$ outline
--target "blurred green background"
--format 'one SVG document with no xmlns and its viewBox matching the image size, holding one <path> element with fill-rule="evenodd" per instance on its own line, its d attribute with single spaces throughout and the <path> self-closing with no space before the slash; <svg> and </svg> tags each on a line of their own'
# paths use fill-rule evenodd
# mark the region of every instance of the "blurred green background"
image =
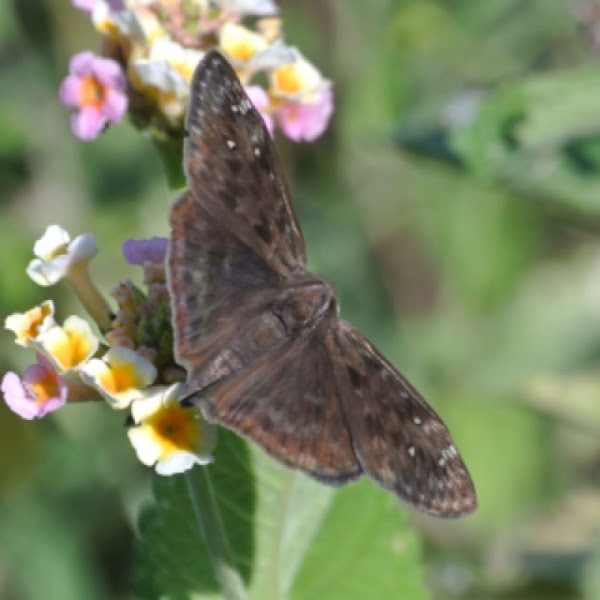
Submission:
<svg viewBox="0 0 600 600">
<path fill-rule="evenodd" d="M 600 599 L 600 23 L 600 2 L 552 0 L 369 0 L 281 1 L 287 43 L 297 45 L 334 83 L 337 109 L 329 132 L 315 144 L 299 145 L 277 139 L 304 230 L 311 268 L 336 281 L 344 317 L 359 327 L 424 394 L 448 424 L 475 481 L 481 509 L 473 516 L 450 523 L 411 513 L 408 518 L 422 535 L 425 579 L 434 599 Z M 73 138 L 56 92 L 71 55 L 87 48 L 98 52 L 100 40 L 84 15 L 65 0 L 10 0 L 0 4 L 0 317 L 27 309 L 50 296 L 57 301 L 60 319 L 82 310 L 65 288 L 39 289 L 24 275 L 33 244 L 49 223 L 59 223 L 73 235 L 94 231 L 101 251 L 93 264 L 94 276 L 106 293 L 125 277 L 141 277 L 119 257 L 123 239 L 167 234 L 167 209 L 173 197 L 152 144 L 124 122 L 87 145 Z M 124 433 L 122 416 L 96 406 L 75 405 L 37 422 L 24 422 L 7 409 L 0 410 L 0 597 L 4 600 L 133 599 L 130 584 L 137 511 L 150 495 L 150 472 L 138 463 Z M 12 333 L 0 332 L 0 371 L 22 371 L 33 357 L 12 344 Z"/>
</svg>

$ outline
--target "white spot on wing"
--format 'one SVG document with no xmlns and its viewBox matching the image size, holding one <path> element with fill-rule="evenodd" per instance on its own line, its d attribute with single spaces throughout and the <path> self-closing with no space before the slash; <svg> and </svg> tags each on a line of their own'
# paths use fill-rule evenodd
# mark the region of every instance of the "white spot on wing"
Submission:
<svg viewBox="0 0 600 600">
<path fill-rule="evenodd" d="M 416 425 L 420 425 L 422 422 L 422 421 L 419 416 L 415 416 L 413 419 L 414 424 Z"/>
<path fill-rule="evenodd" d="M 415 447 L 413 446 L 409 446 L 408 448 L 408 452 L 411 457 L 414 457 L 415 455 Z"/>
<path fill-rule="evenodd" d="M 236 147 L 236 143 L 232 140 L 227 140 L 227 145 L 230 149 L 234 149 Z"/>
<path fill-rule="evenodd" d="M 254 150 L 254 152 L 255 156 L 259 157 L 261 153 L 259 147 L 255 147 Z"/>
<path fill-rule="evenodd" d="M 242 115 L 245 115 L 252 107 L 252 105 L 248 99 L 244 99 L 240 102 L 239 106 L 239 110 Z"/>
<path fill-rule="evenodd" d="M 447 460 L 457 456 L 458 453 L 454 445 L 450 445 L 442 450 L 441 456 L 438 462 L 439 466 L 444 466 Z"/>
</svg>

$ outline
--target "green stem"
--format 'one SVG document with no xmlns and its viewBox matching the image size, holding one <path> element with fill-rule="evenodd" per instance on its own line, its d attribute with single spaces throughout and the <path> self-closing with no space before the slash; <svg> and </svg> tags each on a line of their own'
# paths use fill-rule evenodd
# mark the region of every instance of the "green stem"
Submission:
<svg viewBox="0 0 600 600">
<path fill-rule="evenodd" d="M 243 582 L 239 573 L 233 564 L 233 557 L 227 541 L 222 519 L 216 503 L 209 472 L 206 467 L 196 467 L 185 473 L 185 479 L 197 522 L 209 552 L 217 580 L 220 584 L 224 600 L 248 600 L 248 596 Z"/>
<path fill-rule="evenodd" d="M 171 190 L 178 190 L 186 186 L 186 182 L 183 164 L 183 143 L 182 139 L 159 139 L 153 138 L 154 144 L 159 153 L 166 172 L 168 184 Z"/>
</svg>

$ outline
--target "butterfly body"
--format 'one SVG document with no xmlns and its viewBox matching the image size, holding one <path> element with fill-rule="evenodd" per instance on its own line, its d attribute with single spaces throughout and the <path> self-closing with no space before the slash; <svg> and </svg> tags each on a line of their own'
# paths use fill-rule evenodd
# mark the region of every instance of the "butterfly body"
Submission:
<svg viewBox="0 0 600 600">
<path fill-rule="evenodd" d="M 440 516 L 456 516 L 473 511 L 477 505 L 472 482 L 445 425 L 429 405 L 395 368 L 353 327 L 338 317 L 337 302 L 331 283 L 307 270 L 304 242 L 270 136 L 225 58 L 213 51 L 200 63 L 193 78 L 186 151 L 186 167 L 189 187 L 176 202 L 171 213 L 171 236 L 168 259 L 168 275 L 173 313 L 176 358 L 188 371 L 185 400 L 199 405 L 206 418 L 233 430 L 258 444 L 276 459 L 327 484 L 344 484 L 365 474 L 416 508 Z"/>
</svg>

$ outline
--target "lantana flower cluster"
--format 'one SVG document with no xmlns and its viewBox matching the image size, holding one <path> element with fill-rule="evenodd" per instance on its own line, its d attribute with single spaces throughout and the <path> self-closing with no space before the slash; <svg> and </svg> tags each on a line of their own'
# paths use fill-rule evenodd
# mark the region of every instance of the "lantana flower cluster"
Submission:
<svg viewBox="0 0 600 600">
<path fill-rule="evenodd" d="M 63 104 L 76 109 L 71 121 L 72 132 L 82 140 L 94 139 L 109 123 L 120 121 L 127 111 L 136 126 L 147 131 L 159 140 L 179 139 L 183 136 L 184 118 L 189 101 L 190 83 L 195 67 L 207 51 L 216 48 L 228 58 L 272 134 L 277 125 L 293 141 L 311 141 L 323 134 L 333 110 L 331 85 L 297 48 L 289 46 L 284 42 L 277 6 L 270 0 L 73 0 L 73 5 L 86 12 L 102 38 L 102 57 L 85 50 L 71 58 L 68 75 L 61 84 L 60 97 Z M 253 28 L 242 23 L 249 18 L 253 19 Z M 257 79 L 267 84 L 259 85 Z"/>
<path fill-rule="evenodd" d="M 112 409 L 128 412 L 128 436 L 140 460 L 165 475 L 181 472 L 193 466 L 210 462 L 216 439 L 216 427 L 204 421 L 196 407 L 181 407 L 179 400 L 185 373 L 174 361 L 170 310 L 165 271 L 167 239 L 127 240 L 123 246 L 124 259 L 144 269 L 143 289 L 129 280 L 121 282 L 111 293 L 116 307 L 114 311 L 95 285 L 89 271 L 89 262 L 97 252 L 95 235 L 88 233 L 71 239 L 68 233 L 58 225 L 51 225 L 34 246 L 35 257 L 26 270 L 33 281 L 46 288 L 64 280 L 69 283 L 96 325 L 73 314 L 60 323 L 51 299 L 25 312 L 6 317 L 5 327 L 15 333 L 16 344 L 35 350 L 37 361 L 25 369 L 22 376 L 10 371 L 3 376 L 1 387 L 7 406 L 24 419 L 40 418 L 70 403 L 102 399 Z"/>
</svg>

